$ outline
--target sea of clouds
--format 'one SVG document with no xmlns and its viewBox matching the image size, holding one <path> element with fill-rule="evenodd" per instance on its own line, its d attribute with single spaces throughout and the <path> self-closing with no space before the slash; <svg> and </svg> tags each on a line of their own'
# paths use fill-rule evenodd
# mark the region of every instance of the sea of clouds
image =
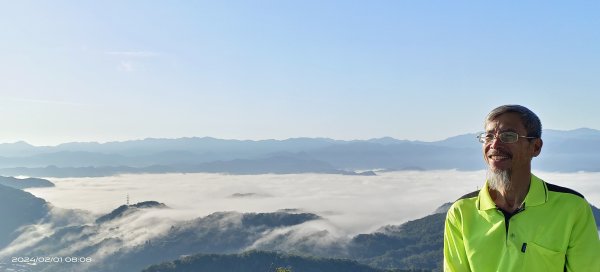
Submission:
<svg viewBox="0 0 600 272">
<path fill-rule="evenodd" d="M 323 217 L 329 228 L 346 235 L 371 232 L 385 225 L 401 223 L 428 215 L 441 205 L 455 200 L 465 194 L 482 187 L 485 175 L 485 171 L 465 171 L 445 170 L 441 171 L 417 171 L 381 172 L 374 176 L 357 176 L 326 174 L 248 175 L 206 174 L 157 174 L 127 175 L 93 178 L 48 178 L 57 186 L 50 188 L 33 188 L 26 191 L 51 203 L 58 208 L 85 210 L 97 215 L 105 214 L 126 203 L 128 194 L 130 203 L 153 200 L 164 203 L 172 209 L 154 211 L 144 217 L 159 217 L 166 222 L 195 219 L 219 211 L 258 212 L 274 212 L 281 209 L 296 209 L 317 214 Z M 600 173 L 562 173 L 536 172 L 537 176 L 551 183 L 573 189 L 583 194 L 590 203 L 600 206 Z"/>
<path fill-rule="evenodd" d="M 416 171 L 380 172 L 375 176 L 360 176 L 325 174 L 294 174 L 236 175 L 200 173 L 194 174 L 144 174 L 91 178 L 47 178 L 57 186 L 46 188 L 32 188 L 25 190 L 51 203 L 50 214 L 39 223 L 20 228 L 18 237 L 9 245 L 0 250 L 0 260 L 35 252 L 52 252 L 61 256 L 75 255 L 85 249 L 96 248 L 85 255 L 95 261 L 89 265 L 102 264 L 104 259 L 117 252 L 123 253 L 165 235 L 174 226 L 221 211 L 250 212 L 274 212 L 284 209 L 293 211 L 314 213 L 321 216 L 322 220 L 313 220 L 297 225 L 275 228 L 262 233 L 253 244 L 244 250 L 258 248 L 286 250 L 295 248 L 297 244 L 309 245 L 317 255 L 338 245 L 343 246 L 353 236 L 360 233 L 371 233 L 387 225 L 397 225 L 431 214 L 441 205 L 480 188 L 484 184 L 485 171 L 467 171 L 445 170 L 441 171 Z M 590 203 L 600 206 L 600 173 L 562 173 L 536 172 L 537 176 L 551 183 L 571 188 L 585 195 Z M 152 200 L 166 204 L 169 209 L 144 209 L 102 224 L 95 223 L 95 219 L 126 203 L 128 196 L 130 204 Z M 229 226 L 240 224 L 240 213 L 229 213 L 223 218 L 210 223 L 212 227 Z M 45 238 L 61 232 L 71 226 L 82 226 L 81 231 L 72 231 L 55 242 L 44 242 Z M 81 271 L 85 271 L 89 266 L 76 266 Z M 277 238 L 286 237 L 284 242 Z"/>
</svg>

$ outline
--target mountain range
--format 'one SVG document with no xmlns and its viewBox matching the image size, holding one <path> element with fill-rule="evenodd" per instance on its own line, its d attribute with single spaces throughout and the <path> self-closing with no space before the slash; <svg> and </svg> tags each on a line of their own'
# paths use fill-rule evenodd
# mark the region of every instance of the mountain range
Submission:
<svg viewBox="0 0 600 272">
<path fill-rule="evenodd" d="M 445 140 L 430 142 L 399 140 L 387 137 L 377 139 L 345 141 L 322 138 L 295 138 L 284 140 L 227 140 L 211 138 L 148 139 L 119 142 L 97 143 L 67 143 L 55 146 L 33 146 L 23 142 L 0 144 L 0 175 L 15 176 L 74 177 L 95 176 L 106 176 L 125 173 L 167 173 L 171 172 L 188 173 L 196 172 L 246 174 L 277 173 L 281 174 L 296 173 L 360 174 L 366 170 L 392 171 L 403 170 L 431 170 L 444 169 L 475 170 L 484 169 L 480 145 L 477 141 L 475 133 L 453 136 Z M 538 170 L 568 172 L 583 171 L 600 172 L 600 158 L 595 151 L 600 149 L 600 130 L 583 128 L 569 131 L 543 130 L 544 144 L 542 154 L 533 161 L 533 168 Z"/>
</svg>

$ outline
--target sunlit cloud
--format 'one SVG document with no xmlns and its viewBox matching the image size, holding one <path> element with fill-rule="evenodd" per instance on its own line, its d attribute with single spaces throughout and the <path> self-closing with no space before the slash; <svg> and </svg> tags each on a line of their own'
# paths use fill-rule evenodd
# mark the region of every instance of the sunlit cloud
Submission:
<svg viewBox="0 0 600 272">
<path fill-rule="evenodd" d="M 274 229 L 263 234 L 264 235 L 244 250 L 258 249 L 269 250 L 279 250 L 288 251 L 286 250 L 297 248 L 297 245 L 309 246 L 312 252 L 318 253 L 315 255 L 327 255 L 319 252 L 324 252 L 333 247 L 345 245 L 350 241 L 350 237 L 341 232 L 339 228 L 330 224 L 329 220 L 323 219 L 321 220 L 313 220 L 297 225 Z"/>
<path fill-rule="evenodd" d="M 40 241 L 54 234 L 56 230 L 62 227 L 68 226 L 89 224 L 93 222 L 94 216 L 86 211 L 75 209 L 64 209 L 51 206 L 48 215 L 36 224 L 28 225 L 22 227 L 16 231 L 19 235 L 14 241 L 0 251 L 0 259 L 13 254 L 13 253 L 21 251 L 22 252 L 28 249 L 35 248 Z"/>
<path fill-rule="evenodd" d="M 33 247 L 43 239 L 50 235 L 54 234 L 54 229 L 51 223 L 46 223 L 44 224 L 35 224 L 24 226 L 16 231 L 21 234 L 10 244 L 1 250 L 0 251 L 0 258 L 5 258 L 12 255 L 16 252 L 23 251 Z"/>
</svg>

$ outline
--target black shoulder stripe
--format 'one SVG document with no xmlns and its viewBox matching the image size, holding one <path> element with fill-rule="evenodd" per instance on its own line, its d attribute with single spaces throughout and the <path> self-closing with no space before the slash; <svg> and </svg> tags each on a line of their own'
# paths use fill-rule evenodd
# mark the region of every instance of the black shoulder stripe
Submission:
<svg viewBox="0 0 600 272">
<path fill-rule="evenodd" d="M 479 193 L 479 190 L 475 191 L 474 191 L 465 195 L 464 195 L 458 199 L 457 198 L 457 202 L 458 200 L 470 198 L 477 197 Z"/>
<path fill-rule="evenodd" d="M 585 199 L 583 195 L 571 189 L 563 187 L 548 183 L 546 183 L 549 191 L 564 193 L 567 193 L 579 196 L 580 197 Z"/>
</svg>

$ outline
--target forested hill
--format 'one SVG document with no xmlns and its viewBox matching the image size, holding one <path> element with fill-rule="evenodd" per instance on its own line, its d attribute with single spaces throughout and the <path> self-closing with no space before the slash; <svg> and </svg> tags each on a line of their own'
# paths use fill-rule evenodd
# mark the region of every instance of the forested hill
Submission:
<svg viewBox="0 0 600 272">
<path fill-rule="evenodd" d="M 249 251 L 244 253 L 223 255 L 213 254 L 201 254 L 184 257 L 178 260 L 148 267 L 143 272 L 230 272 L 270 272 L 281 271 L 304 272 L 380 272 L 422 271 L 420 270 L 386 270 L 374 268 L 357 262 L 345 259 L 339 259 L 308 257 L 304 257 L 280 253 L 257 251 Z"/>
<path fill-rule="evenodd" d="M 51 187 L 55 186 L 53 183 L 45 179 L 35 178 L 24 178 L 24 179 L 12 177 L 8 177 L 0 176 L 0 184 L 5 186 L 10 187 L 17 189 L 22 189 L 38 187 Z"/>
<path fill-rule="evenodd" d="M 49 207 L 47 202 L 40 198 L 36 197 L 30 193 L 17 189 L 2 185 L 0 185 L 0 215 L 1 219 L 0 224 L 0 249 L 9 244 L 12 240 L 16 238 L 17 234 L 16 230 L 21 227 L 34 223 L 42 218 L 47 214 Z"/>
<path fill-rule="evenodd" d="M 387 226 L 374 233 L 358 235 L 352 238 L 342 251 L 332 248 L 326 253 L 317 256 L 327 256 L 327 258 L 317 258 L 309 247 L 297 244 L 294 251 L 296 255 L 282 254 L 284 248 L 280 248 L 275 244 L 271 244 L 261 247 L 261 251 L 252 251 L 236 254 L 199 254 L 183 257 L 179 259 L 148 267 L 144 272 L 163 271 L 167 272 L 208 271 L 214 272 L 229 271 L 256 271 L 275 272 L 277 268 L 286 268 L 280 271 L 304 272 L 309 271 L 329 272 L 342 271 L 372 271 L 376 272 L 407 271 L 442 271 L 443 251 L 443 235 L 445 212 L 450 203 L 446 203 L 436 213 L 399 225 Z M 599 209 L 591 205 L 598 224 Z M 276 253 L 266 250 L 283 250 Z"/>
<path fill-rule="evenodd" d="M 323 272 L 350 271 L 355 272 L 366 271 L 370 272 L 399 271 L 441 271 L 443 235 L 443 223 L 446 213 L 437 213 L 397 226 L 387 226 L 374 233 L 357 235 L 341 248 L 333 247 L 327 250 L 321 249 L 319 254 L 315 254 L 315 249 L 300 241 L 291 248 L 282 247 L 275 243 L 284 241 L 280 239 L 274 239 L 275 244 L 263 244 L 260 248 L 260 252 L 255 250 L 237 254 L 208 254 L 204 253 L 187 256 L 171 261 L 151 266 L 144 270 L 148 272 L 159 271 L 194 271 L 198 272 L 207 271 L 213 272 L 228 271 L 256 271 L 275 272 L 277 267 L 287 268 L 294 272 L 316 271 Z M 294 252 L 293 256 L 282 252 Z"/>
</svg>

